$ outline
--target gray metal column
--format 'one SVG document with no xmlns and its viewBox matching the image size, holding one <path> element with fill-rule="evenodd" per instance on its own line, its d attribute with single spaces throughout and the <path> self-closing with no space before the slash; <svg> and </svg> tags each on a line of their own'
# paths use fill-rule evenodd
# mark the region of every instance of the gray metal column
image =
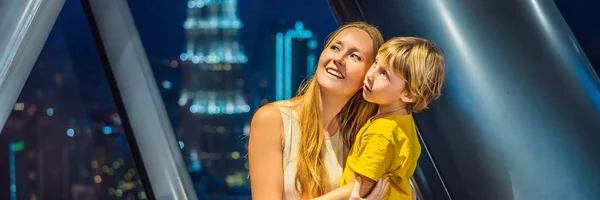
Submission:
<svg viewBox="0 0 600 200">
<path fill-rule="evenodd" d="M 115 101 L 121 113 L 128 123 L 124 123 L 125 130 L 133 134 L 127 134 L 139 150 L 144 169 L 148 176 L 150 185 L 155 198 L 160 200 L 167 199 L 178 200 L 197 199 L 190 177 L 160 94 L 155 81 L 153 74 L 131 14 L 126 0 L 114 0 L 108 3 L 104 0 L 82 0 L 93 33 L 98 45 L 99 52 L 104 63 Z"/>
<path fill-rule="evenodd" d="M 1 131 L 20 93 L 31 71 L 60 12 L 65 1 L 63 0 L 19 0 L 17 1 L 0 1 L 0 129 Z"/>
<path fill-rule="evenodd" d="M 452 198 L 461 200 L 498 199 L 600 199 L 600 100 L 600 81 L 553 2 L 548 0 L 517 0 L 495 1 L 460 0 L 401 0 L 376 1 L 358 0 L 361 13 L 336 12 L 344 14 L 337 19 L 351 19 L 363 14 L 368 22 L 378 26 L 386 38 L 394 36 L 420 36 L 431 40 L 445 52 L 447 67 L 446 83 L 441 98 L 431 106 L 430 110 L 416 115 L 418 127 L 428 147 Z"/>
</svg>

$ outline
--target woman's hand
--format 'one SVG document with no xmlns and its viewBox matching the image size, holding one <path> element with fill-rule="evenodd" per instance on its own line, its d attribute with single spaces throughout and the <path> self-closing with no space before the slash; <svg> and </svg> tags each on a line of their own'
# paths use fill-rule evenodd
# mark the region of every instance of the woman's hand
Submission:
<svg viewBox="0 0 600 200">
<path fill-rule="evenodd" d="M 365 198 L 361 198 L 359 193 L 360 193 L 361 182 L 354 179 L 354 186 L 351 194 L 349 200 L 378 200 L 382 199 L 389 185 L 389 182 L 387 178 L 385 179 L 381 179 L 376 183 L 375 187 L 371 193 Z"/>
</svg>

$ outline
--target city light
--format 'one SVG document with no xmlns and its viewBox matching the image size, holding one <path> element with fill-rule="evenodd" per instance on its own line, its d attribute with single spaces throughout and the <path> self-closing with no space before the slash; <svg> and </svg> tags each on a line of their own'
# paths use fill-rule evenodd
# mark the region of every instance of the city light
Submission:
<svg viewBox="0 0 600 200">
<path fill-rule="evenodd" d="M 313 49 L 312 50 L 316 49 L 318 44 L 317 45 L 317 40 L 313 38 L 313 39 L 310 40 L 308 44 L 309 49 Z"/>
<path fill-rule="evenodd" d="M 96 175 L 94 178 L 94 182 L 97 183 L 101 183 L 102 181 L 102 179 L 100 175 Z"/>
<path fill-rule="evenodd" d="M 250 110 L 250 106 L 246 104 L 236 104 L 230 101 L 215 101 L 213 102 L 209 102 L 205 104 L 204 103 L 196 102 L 189 107 L 189 111 L 192 113 L 205 114 L 214 115 L 223 114 L 228 115 L 233 114 L 248 113 Z M 179 102 L 186 101 L 181 99 L 180 99 Z M 209 104 L 206 106 L 204 105 Z"/>
<path fill-rule="evenodd" d="M 172 60 L 169 65 L 171 68 L 177 68 L 179 64 L 177 60 Z"/>
<path fill-rule="evenodd" d="M 187 4 L 189 8 L 194 8 L 196 5 L 196 1 L 188 1 L 188 4 Z"/>
<path fill-rule="evenodd" d="M 194 56 L 192 57 L 192 61 L 194 64 L 198 64 L 200 61 L 200 57 L 198 56 Z"/>
<path fill-rule="evenodd" d="M 19 152 L 23 150 L 24 148 L 24 142 L 22 141 L 16 141 L 18 142 L 13 142 L 9 144 L 9 149 L 13 152 Z"/>
<path fill-rule="evenodd" d="M 226 182 L 229 187 L 236 187 L 243 186 L 246 182 L 247 178 L 247 173 L 243 172 L 237 172 L 232 175 L 230 175 L 225 178 Z"/>
<path fill-rule="evenodd" d="M 200 0 L 199 1 L 198 0 L 196 4 L 197 8 L 202 8 L 204 6 L 204 2 Z"/>
<path fill-rule="evenodd" d="M 183 97 L 183 96 L 179 98 L 178 103 L 179 106 L 185 106 L 187 104 L 187 100 L 189 99 Z"/>
<path fill-rule="evenodd" d="M 231 156 L 232 159 L 239 159 L 240 157 L 240 153 L 236 151 L 232 153 Z"/>
<path fill-rule="evenodd" d="M 198 106 L 196 105 L 191 105 L 189 109 L 191 113 L 197 113 L 198 111 Z"/>
<path fill-rule="evenodd" d="M 24 145 L 22 141 L 18 142 L 9 141 L 8 144 L 9 150 L 9 172 L 10 190 L 10 194 L 11 200 L 16 200 L 17 195 L 16 178 L 16 157 L 15 153 L 18 152 L 14 150 L 18 150 L 18 151 L 22 150 Z"/>
<path fill-rule="evenodd" d="M 69 129 L 68 129 L 66 133 L 67 133 L 67 136 L 72 137 L 73 137 L 75 133 L 73 129 L 71 128 Z"/>
<path fill-rule="evenodd" d="M 188 54 L 187 53 L 184 53 L 180 54 L 180 60 L 185 61 L 187 61 L 188 57 Z"/>
<path fill-rule="evenodd" d="M 120 163 L 118 161 L 114 161 L 112 164 L 112 166 L 114 169 L 118 169 L 120 167 Z"/>
<path fill-rule="evenodd" d="M 113 113 L 112 115 L 111 113 L 111 118 L 113 122 L 117 125 L 121 125 L 122 123 L 121 119 L 118 113 Z"/>
<path fill-rule="evenodd" d="M 53 108 L 48 108 L 46 111 L 47 116 L 53 117 L 52 116 L 54 115 L 54 111 Z"/>
<path fill-rule="evenodd" d="M 142 199 L 147 199 L 146 193 L 144 192 L 140 192 L 138 195 L 139 198 Z"/>
<path fill-rule="evenodd" d="M 24 109 L 24 103 L 18 102 L 20 103 L 17 103 L 15 104 L 13 109 L 16 111 L 23 111 Z"/>
<path fill-rule="evenodd" d="M 112 128 L 110 126 L 106 126 L 102 128 L 102 132 L 106 135 L 110 135 L 112 132 Z"/>
<path fill-rule="evenodd" d="M 184 147 L 185 146 L 183 141 L 179 141 L 178 144 L 179 142 L 180 149 L 183 149 Z"/>
<path fill-rule="evenodd" d="M 244 136 L 248 136 L 250 132 L 250 127 L 247 123 L 247 126 L 246 124 L 243 130 L 243 134 Z"/>
<path fill-rule="evenodd" d="M 216 130 L 216 132 L 221 134 L 225 133 L 226 129 L 224 126 L 218 126 Z"/>
<path fill-rule="evenodd" d="M 116 191 L 115 189 L 115 194 L 117 197 L 121 197 L 123 195 L 123 191 L 121 189 L 117 189 Z"/>
<path fill-rule="evenodd" d="M 198 20 L 193 18 L 188 18 L 184 23 L 183 27 L 188 30 L 193 29 L 239 29 L 243 28 L 244 24 L 239 19 L 235 18 L 214 18 L 202 20 Z"/>
<path fill-rule="evenodd" d="M 168 90 L 171 89 L 172 85 L 170 81 L 166 80 L 164 81 L 163 81 L 162 85 L 164 89 Z"/>
</svg>

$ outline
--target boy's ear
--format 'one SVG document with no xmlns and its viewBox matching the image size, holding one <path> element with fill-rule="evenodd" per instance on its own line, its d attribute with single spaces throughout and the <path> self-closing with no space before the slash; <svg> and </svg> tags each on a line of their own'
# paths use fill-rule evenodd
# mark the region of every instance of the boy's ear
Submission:
<svg viewBox="0 0 600 200">
<path fill-rule="evenodd" d="M 412 94 L 409 92 L 407 91 L 405 92 L 401 95 L 400 100 L 404 102 L 405 103 L 414 103 L 416 100 Z"/>
</svg>

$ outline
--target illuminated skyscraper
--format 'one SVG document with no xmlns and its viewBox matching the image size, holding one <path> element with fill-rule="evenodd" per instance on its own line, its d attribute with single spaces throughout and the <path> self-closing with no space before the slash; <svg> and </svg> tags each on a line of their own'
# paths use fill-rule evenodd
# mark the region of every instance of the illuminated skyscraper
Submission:
<svg viewBox="0 0 600 200">
<path fill-rule="evenodd" d="M 316 52 L 317 44 L 317 38 L 310 30 L 306 30 L 302 21 L 295 22 L 294 29 L 290 29 L 283 32 L 278 32 L 275 37 L 275 54 L 276 59 L 275 66 L 275 73 L 276 100 L 288 99 L 294 96 L 297 89 L 306 78 L 312 76 L 319 56 Z"/>
<path fill-rule="evenodd" d="M 282 21 L 278 21 L 267 25 L 267 39 L 263 47 L 266 60 L 261 61 L 262 69 L 257 70 L 252 72 L 255 80 L 252 84 L 252 107 L 256 109 L 267 103 L 279 100 L 288 99 L 295 96 L 300 85 L 309 77 L 313 76 L 317 63 L 320 51 L 316 36 L 312 31 L 307 29 L 302 21 L 297 21 L 293 23 Z"/>
<path fill-rule="evenodd" d="M 217 194 L 230 193 L 246 183 L 247 171 L 245 167 L 244 151 L 242 138 L 249 116 L 250 107 L 246 102 L 244 91 L 244 65 L 247 61 L 242 44 L 239 40 L 239 32 L 243 25 L 238 16 L 237 7 L 237 0 L 189 0 L 187 6 L 187 18 L 183 25 L 185 29 L 187 38 L 186 50 L 180 56 L 183 73 L 182 92 L 178 103 L 182 108 L 181 128 L 179 132 L 181 140 L 180 145 L 189 164 L 189 168 L 199 193 L 210 194 Z"/>
</svg>

